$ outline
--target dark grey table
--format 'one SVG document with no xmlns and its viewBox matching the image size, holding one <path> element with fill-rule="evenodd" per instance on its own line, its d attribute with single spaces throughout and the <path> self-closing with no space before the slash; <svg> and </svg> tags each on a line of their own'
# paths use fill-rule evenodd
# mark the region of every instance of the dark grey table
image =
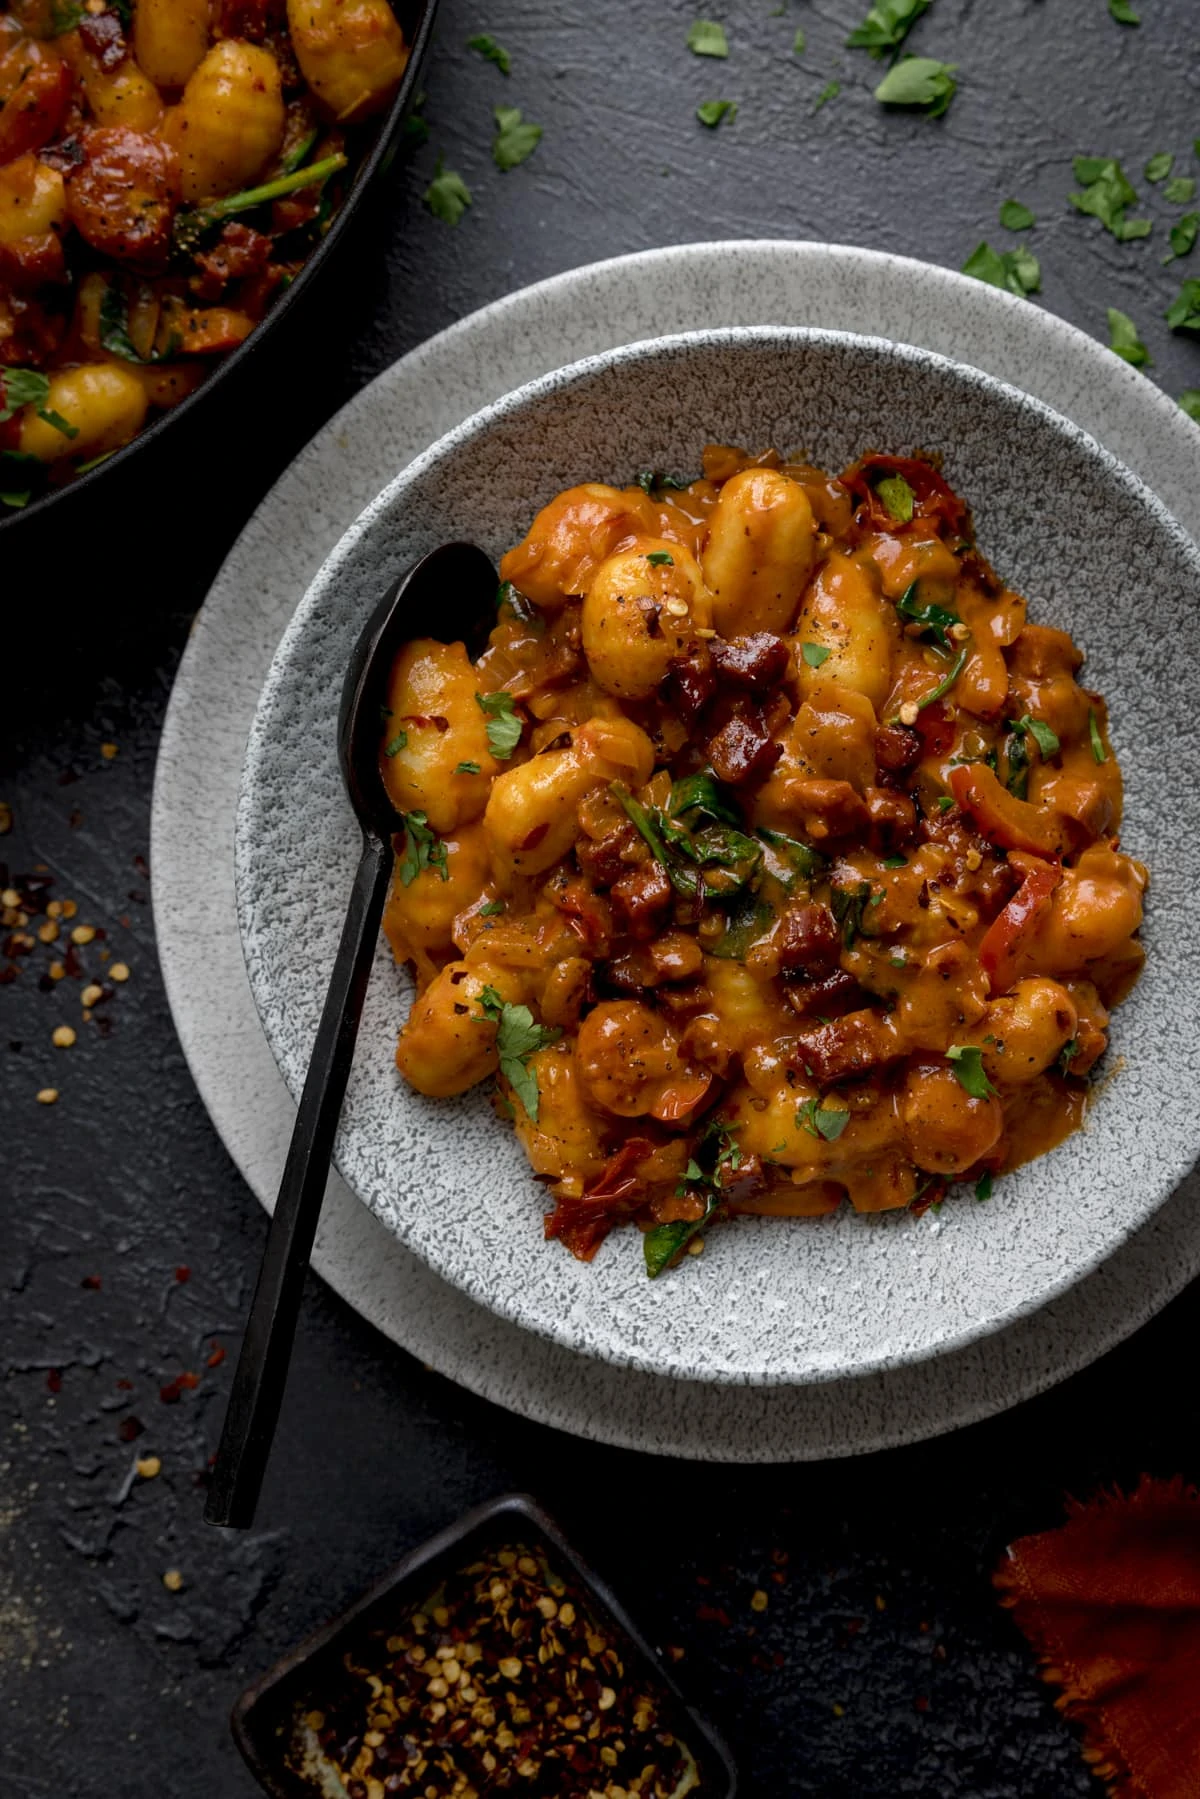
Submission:
<svg viewBox="0 0 1200 1799">
<path fill-rule="evenodd" d="M 56 1051 L 49 1035 L 78 1005 L 37 986 L 46 953 L 0 994 L 4 1433 L 0 1464 L 0 1788 L 5 1799 L 250 1795 L 225 1719 L 240 1686 L 428 1533 L 472 1502 L 514 1485 L 535 1490 L 620 1588 L 657 1641 L 684 1649 L 679 1673 L 729 1732 L 750 1794 L 1055 1799 L 1092 1790 L 1071 1730 L 1058 1717 L 988 1583 L 1006 1541 L 1059 1519 L 1062 1495 L 1151 1472 L 1199 1474 L 1200 1404 L 1191 1368 L 1200 1316 L 1194 1291 L 1092 1370 L 1007 1416 L 926 1446 L 837 1464 L 743 1471 L 672 1464 L 575 1442 L 473 1400 L 389 1346 L 313 1281 L 259 1530 L 229 1539 L 201 1524 L 202 1475 L 219 1428 L 232 1360 L 206 1365 L 214 1339 L 234 1350 L 265 1224 L 207 1121 L 177 1047 L 157 974 L 144 857 L 157 733 L 189 621 L 237 530 L 276 474 L 335 407 L 397 355 L 477 305 L 552 271 L 641 246 L 724 236 L 822 237 L 893 249 L 958 267 L 982 236 L 1041 256 L 1045 306 L 1102 335 L 1109 304 L 1135 317 L 1169 392 L 1200 384 L 1200 350 L 1161 323 L 1188 263 L 1164 270 L 1167 219 L 1186 209 L 1149 199 L 1153 238 L 1123 245 L 1067 206 L 1073 153 L 1119 155 L 1145 197 L 1144 160 L 1164 148 L 1199 175 L 1200 77 L 1190 0 L 1141 0 L 1140 31 L 1111 22 L 1103 0 L 935 0 L 911 47 L 960 64 L 960 92 L 946 121 L 883 112 L 870 97 L 877 66 L 841 45 L 867 0 L 728 0 L 729 61 L 699 61 L 683 48 L 691 7 L 446 1 L 426 80 L 431 140 L 397 170 L 389 200 L 287 344 L 187 449 L 52 531 L 0 538 L 0 676 L 5 720 L 0 789 L 16 820 L 0 851 L 12 871 L 44 864 L 132 971 L 97 1030 Z M 491 107 L 516 104 L 546 129 L 535 158 L 504 177 L 490 165 Z M 419 204 L 440 150 L 474 189 L 475 207 L 453 230 Z M 1022 241 L 999 230 L 996 208 L 1012 194 L 1032 205 L 1041 223 Z M 513 52 L 509 81 L 463 48 L 483 28 Z M 738 99 L 739 118 L 712 134 L 692 118 L 697 102 Z M 159 1456 L 161 1475 L 130 1485 L 135 1454 Z M 815 97 L 835 77 L 843 92 L 814 115 Z M 63 1090 L 55 1107 L 33 1098 L 48 1083 Z"/>
</svg>

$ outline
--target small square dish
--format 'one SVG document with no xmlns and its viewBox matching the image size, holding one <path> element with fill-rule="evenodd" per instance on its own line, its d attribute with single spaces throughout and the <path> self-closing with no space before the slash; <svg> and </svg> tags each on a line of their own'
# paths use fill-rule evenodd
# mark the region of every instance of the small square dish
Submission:
<svg viewBox="0 0 1200 1799">
<path fill-rule="evenodd" d="M 534 1500 L 519 1494 L 494 1499 L 419 1547 L 339 1617 L 285 1658 L 238 1698 L 232 1717 L 233 1735 L 252 1772 L 272 1799 L 386 1799 L 398 1794 L 461 1798 L 512 1791 L 538 1799 L 685 1799 L 733 1799 L 738 1784 L 730 1753 L 714 1729 L 692 1708 L 608 1586 L 589 1569 Z"/>
</svg>

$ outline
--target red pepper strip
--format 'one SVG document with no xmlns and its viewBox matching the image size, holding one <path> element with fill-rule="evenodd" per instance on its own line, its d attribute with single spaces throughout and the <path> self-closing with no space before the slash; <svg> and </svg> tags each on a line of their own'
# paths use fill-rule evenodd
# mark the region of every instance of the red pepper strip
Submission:
<svg viewBox="0 0 1200 1799">
<path fill-rule="evenodd" d="M 1014 984 L 1021 955 L 1036 925 L 1050 907 L 1052 896 L 1062 879 L 1061 866 L 1023 857 L 1024 880 L 1021 887 L 991 924 L 980 945 L 979 961 L 986 974 L 993 994 L 1004 993 Z"/>
<path fill-rule="evenodd" d="M 661 1092 L 654 1105 L 650 1108 L 651 1116 L 668 1125 L 677 1124 L 695 1110 L 708 1094 L 713 1078 L 709 1071 L 698 1071 L 689 1076 L 681 1076 Z"/>
<path fill-rule="evenodd" d="M 1007 849 L 1025 850 L 1045 858 L 1061 855 L 1067 846 L 1061 822 L 1053 812 L 1018 799 L 1005 788 L 985 763 L 955 766 L 950 772 L 950 783 L 956 802 L 970 814 L 982 833 L 992 843 Z"/>
<path fill-rule="evenodd" d="M 577 1199 L 558 1196 L 554 1212 L 545 1217 L 544 1234 L 546 1240 L 559 1238 L 578 1260 L 591 1261 L 610 1230 L 634 1213 L 641 1195 L 641 1185 L 636 1175 L 636 1166 L 653 1152 L 654 1144 L 647 1139 L 629 1138 L 606 1163 L 592 1186 Z"/>
<path fill-rule="evenodd" d="M 913 522 L 934 523 L 942 535 L 961 538 L 970 537 L 970 514 L 967 506 L 954 492 L 938 470 L 923 460 L 878 454 L 865 457 L 842 473 L 838 479 L 865 509 L 864 523 L 874 530 L 898 534 L 909 530 L 911 526 L 894 518 L 876 491 L 879 481 L 891 475 L 899 475 L 906 481 L 914 496 Z"/>
</svg>

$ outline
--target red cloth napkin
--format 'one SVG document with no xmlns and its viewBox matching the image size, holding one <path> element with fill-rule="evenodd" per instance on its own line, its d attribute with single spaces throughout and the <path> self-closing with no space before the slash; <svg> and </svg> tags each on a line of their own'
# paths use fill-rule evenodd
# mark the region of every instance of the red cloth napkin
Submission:
<svg viewBox="0 0 1200 1799">
<path fill-rule="evenodd" d="M 1084 1727 L 1084 1753 L 1116 1799 L 1200 1799 L 1200 1493 L 1179 1479 L 1164 1482 L 1144 1476 L 1132 1497 L 1104 1493 L 1085 1505 L 1070 1502 L 1067 1522 L 1059 1528 L 1015 1541 L 993 1579 L 1037 1655 L 1045 1679 L 1062 1690 L 1057 1705 Z"/>
</svg>

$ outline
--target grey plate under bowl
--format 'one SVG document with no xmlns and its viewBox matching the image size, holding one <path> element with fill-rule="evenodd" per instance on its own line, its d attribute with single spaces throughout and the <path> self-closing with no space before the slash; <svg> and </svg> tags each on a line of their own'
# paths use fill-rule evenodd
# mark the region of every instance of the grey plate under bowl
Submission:
<svg viewBox="0 0 1200 1799">
<path fill-rule="evenodd" d="M 275 659 L 250 736 L 237 841 L 239 911 L 248 971 L 268 1039 L 293 1093 L 302 1081 L 355 850 L 355 830 L 338 783 L 332 733 L 342 669 L 359 625 L 392 572 L 442 538 L 470 534 L 497 556 L 559 486 L 586 478 L 628 479 L 639 466 L 695 467 L 704 441 L 777 442 L 835 467 L 865 447 L 942 451 L 950 478 L 974 504 L 982 547 L 1031 601 L 1035 617 L 1068 628 L 1089 652 L 1088 679 L 1108 694 L 1130 795 L 1123 841 L 1154 869 L 1147 975 L 1117 1017 L 1112 1054 L 1122 1073 L 1102 1091 L 1084 1134 L 999 1185 L 991 1205 L 951 1204 L 937 1221 L 851 1216 L 800 1224 L 752 1220 L 713 1234 L 706 1255 L 667 1281 L 645 1282 L 636 1234 L 614 1237 L 590 1267 L 541 1242 L 542 1197 L 513 1138 L 497 1124 L 484 1093 L 436 1103 L 409 1092 L 394 1071 L 391 1048 L 409 996 L 381 948 L 339 1139 L 338 1166 L 380 1219 L 438 1272 L 508 1319 L 583 1353 L 681 1379 L 768 1384 L 857 1376 L 941 1354 L 1034 1310 L 1071 1285 L 1153 1214 L 1195 1160 L 1200 1133 L 1189 1099 L 1194 1071 L 1178 1051 L 1200 990 L 1200 954 L 1187 933 L 1197 861 L 1196 733 L 1189 716 L 1189 665 L 1197 650 L 1200 561 L 1160 503 L 1086 434 L 1017 390 L 924 351 L 831 332 L 719 332 L 624 349 L 545 378 L 469 421 L 409 467 L 347 532 L 300 607 Z M 1180 779 L 1162 783 L 1163 745 Z"/>
</svg>

